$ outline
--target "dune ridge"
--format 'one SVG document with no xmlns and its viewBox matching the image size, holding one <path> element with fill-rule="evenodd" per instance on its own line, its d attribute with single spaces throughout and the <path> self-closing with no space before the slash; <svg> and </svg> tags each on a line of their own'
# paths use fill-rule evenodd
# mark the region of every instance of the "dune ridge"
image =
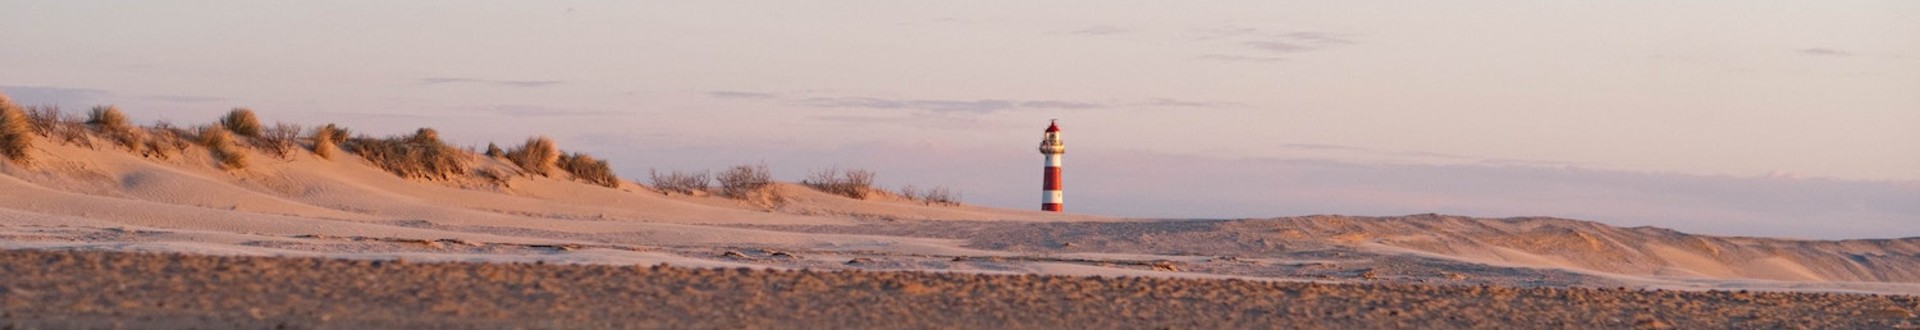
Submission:
<svg viewBox="0 0 1920 330">
<path fill-rule="evenodd" d="M 225 166 L 211 147 L 188 144 L 164 157 L 126 147 L 82 127 L 77 131 L 50 131 L 22 152 L 30 162 L 0 161 L 0 247 L 158 251 L 219 254 L 484 261 L 538 260 L 586 263 L 675 263 L 714 266 L 1192 277 L 1332 281 L 1379 281 L 1537 286 L 1626 285 L 1653 287 L 1863 291 L 1920 294 L 1920 238 L 1825 241 L 1698 235 L 1651 227 L 1621 228 L 1588 221 L 1534 217 L 1494 219 L 1436 215 L 1390 217 L 1322 216 L 1207 221 L 1134 219 L 927 203 L 880 192 L 862 200 L 789 182 L 772 184 L 778 202 L 739 200 L 704 194 L 665 193 L 630 181 L 576 180 L 558 170 L 543 176 L 522 171 L 515 160 L 461 149 L 454 157 L 463 173 L 409 176 L 353 152 L 334 151 L 326 157 L 309 150 L 330 150 L 319 140 L 293 140 L 298 148 L 282 153 L 238 147 L 248 162 L 244 167 Z M 423 129 L 405 141 L 437 141 L 437 133 Z M 599 161 L 569 153 L 583 164 Z"/>
</svg>

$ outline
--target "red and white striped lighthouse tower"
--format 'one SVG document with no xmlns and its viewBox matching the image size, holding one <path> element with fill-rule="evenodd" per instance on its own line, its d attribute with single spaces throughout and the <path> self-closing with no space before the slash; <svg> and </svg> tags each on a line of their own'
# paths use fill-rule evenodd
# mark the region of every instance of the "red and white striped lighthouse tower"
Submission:
<svg viewBox="0 0 1920 330">
<path fill-rule="evenodd" d="M 1063 212 L 1062 169 L 1062 156 L 1065 152 L 1064 145 L 1059 135 L 1060 130 L 1056 123 L 1050 123 L 1040 144 L 1039 150 L 1045 157 L 1045 169 L 1043 189 L 1042 211 Z"/>
</svg>

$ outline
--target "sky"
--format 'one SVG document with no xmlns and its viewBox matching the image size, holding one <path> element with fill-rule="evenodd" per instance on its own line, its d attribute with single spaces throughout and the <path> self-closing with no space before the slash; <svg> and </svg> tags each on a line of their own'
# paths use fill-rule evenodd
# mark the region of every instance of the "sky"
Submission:
<svg viewBox="0 0 1920 330">
<path fill-rule="evenodd" d="M 140 121 L 207 122 L 234 107 L 252 107 L 265 119 L 305 124 L 338 123 L 367 134 L 401 134 L 432 126 L 457 145 L 510 144 L 534 135 L 552 136 L 565 148 L 608 158 L 622 176 L 643 181 L 650 170 L 699 170 L 765 162 L 787 181 L 830 166 L 873 169 L 883 185 L 951 186 L 970 204 L 1037 209 L 1042 159 L 1035 148 L 1048 120 L 1059 119 L 1066 145 L 1066 206 L 1072 212 L 1152 218 L 1257 218 L 1315 214 L 1390 215 L 1437 213 L 1488 217 L 1551 216 L 1715 234 L 1826 238 L 1920 237 L 1920 19 L 1920 1 L 1704 1 L 1670 2 L 1508 1 L 1069 1 L 1047 2 L 789 1 L 755 2 L 556 1 L 0 1 L 0 90 L 22 103 L 78 109 L 113 103 Z"/>
</svg>

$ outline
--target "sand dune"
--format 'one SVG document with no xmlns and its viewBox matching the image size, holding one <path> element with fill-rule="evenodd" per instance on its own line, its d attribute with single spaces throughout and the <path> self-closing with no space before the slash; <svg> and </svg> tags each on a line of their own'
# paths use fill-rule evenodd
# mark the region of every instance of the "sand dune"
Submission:
<svg viewBox="0 0 1920 330">
<path fill-rule="evenodd" d="M 31 166 L 0 161 L 0 244 L 16 248 L 131 250 L 201 253 L 465 261 L 543 261 L 617 264 L 665 262 L 713 266 L 1161 276 L 1328 281 L 1450 282 L 1531 286 L 1617 286 L 1862 291 L 1920 293 L 1920 239 L 1820 241 L 1697 235 L 1656 228 L 1622 228 L 1586 221 L 1546 218 L 1488 219 L 1433 215 L 1394 217 L 1317 216 L 1215 221 L 1169 221 L 927 204 L 887 195 L 857 200 L 787 183 L 773 185 L 783 198 L 773 202 L 661 193 L 631 182 L 610 188 L 553 176 L 518 175 L 501 181 L 404 179 L 349 153 L 325 159 L 300 151 L 281 158 L 251 150 L 253 163 L 242 170 L 220 170 L 206 148 L 192 147 L 167 160 L 144 157 L 101 144 L 41 143 L 33 146 Z M 475 168 L 512 169 L 509 161 L 476 155 L 467 160 Z"/>
</svg>

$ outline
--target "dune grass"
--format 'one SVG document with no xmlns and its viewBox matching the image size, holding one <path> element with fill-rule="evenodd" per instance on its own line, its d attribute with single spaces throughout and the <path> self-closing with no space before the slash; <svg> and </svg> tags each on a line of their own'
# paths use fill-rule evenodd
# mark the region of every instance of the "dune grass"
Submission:
<svg viewBox="0 0 1920 330">
<path fill-rule="evenodd" d="M 251 109 L 245 108 L 235 108 L 226 115 L 219 119 L 219 125 L 226 130 L 234 134 L 242 137 L 255 138 L 260 137 L 263 132 L 264 128 L 256 115 Z"/>
<path fill-rule="evenodd" d="M 434 180 L 445 180 L 467 174 L 467 153 L 459 148 L 450 146 L 439 140 L 437 132 L 429 128 L 422 128 L 414 134 L 384 138 L 352 138 L 347 140 L 346 149 L 365 158 L 376 166 L 396 175 L 407 178 L 418 178 Z"/>
<path fill-rule="evenodd" d="M 238 170 L 246 168 L 249 163 L 249 157 L 237 143 L 233 134 L 222 126 L 216 125 L 201 128 L 198 139 L 203 146 L 207 147 L 220 167 L 227 170 Z"/>
<path fill-rule="evenodd" d="M 317 127 L 313 131 L 311 137 L 313 141 L 313 152 L 318 156 L 324 159 L 333 159 L 334 155 L 340 151 L 340 145 L 346 141 L 348 137 L 348 131 L 332 123 Z"/>
<path fill-rule="evenodd" d="M 527 173 L 535 174 L 543 176 L 551 176 L 560 157 L 560 153 L 553 140 L 544 136 L 538 136 L 527 140 L 522 146 L 515 147 L 509 150 L 504 154 L 507 159 Z"/>
<path fill-rule="evenodd" d="M 0 156 L 5 158 L 12 162 L 24 164 L 32 161 L 28 151 L 34 143 L 36 136 L 29 118 L 23 109 L 13 104 L 11 100 L 5 94 L 0 94 Z"/>
<path fill-rule="evenodd" d="M 94 107 L 89 112 L 86 124 L 115 144 L 130 151 L 141 151 L 143 146 L 143 137 L 138 129 L 130 123 L 129 119 L 118 107 L 109 105 Z"/>
<path fill-rule="evenodd" d="M 570 174 L 577 180 L 611 188 L 619 188 L 620 180 L 612 171 L 607 161 L 596 159 L 587 154 L 575 152 L 562 154 L 557 160 L 557 164 L 560 169 Z"/>
</svg>

